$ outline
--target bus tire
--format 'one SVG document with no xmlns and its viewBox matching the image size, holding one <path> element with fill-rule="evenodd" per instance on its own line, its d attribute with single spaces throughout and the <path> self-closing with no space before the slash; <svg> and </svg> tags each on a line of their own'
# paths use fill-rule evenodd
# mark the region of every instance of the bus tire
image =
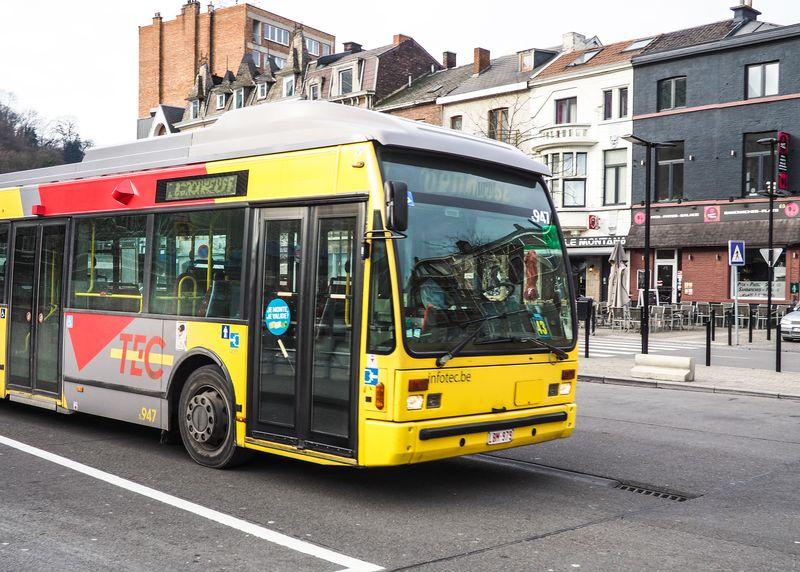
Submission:
<svg viewBox="0 0 800 572">
<path fill-rule="evenodd" d="M 233 391 L 223 373 L 217 366 L 209 365 L 198 368 L 189 375 L 181 391 L 178 407 L 178 422 L 181 438 L 187 451 L 194 461 L 203 466 L 219 469 L 231 468 L 240 464 L 249 458 L 249 452 L 236 446 L 236 434 Z"/>
</svg>

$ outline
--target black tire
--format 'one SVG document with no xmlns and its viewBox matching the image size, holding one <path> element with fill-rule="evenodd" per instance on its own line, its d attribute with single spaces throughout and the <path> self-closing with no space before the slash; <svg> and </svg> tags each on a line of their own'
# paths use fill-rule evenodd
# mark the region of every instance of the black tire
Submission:
<svg viewBox="0 0 800 572">
<path fill-rule="evenodd" d="M 203 466 L 219 469 L 235 467 L 250 458 L 249 451 L 236 447 L 236 434 L 233 391 L 224 375 L 217 366 L 210 365 L 199 368 L 190 374 L 181 391 L 177 411 L 180 434 L 185 448 L 194 461 Z"/>
</svg>

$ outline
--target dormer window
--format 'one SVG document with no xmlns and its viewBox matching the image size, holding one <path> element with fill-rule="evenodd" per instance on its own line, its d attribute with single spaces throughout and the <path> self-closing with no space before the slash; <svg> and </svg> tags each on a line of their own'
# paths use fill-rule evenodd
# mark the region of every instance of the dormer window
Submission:
<svg viewBox="0 0 800 572">
<path fill-rule="evenodd" d="M 290 97 L 294 95 L 295 81 L 294 77 L 286 77 L 283 82 L 283 97 Z"/>
<path fill-rule="evenodd" d="M 630 45 L 623 50 L 625 52 L 630 51 L 634 51 L 643 49 L 649 45 L 653 40 L 655 38 L 646 38 L 648 39 L 643 39 L 632 42 Z"/>
<path fill-rule="evenodd" d="M 200 107 L 200 101 L 196 99 L 191 101 L 190 106 L 190 119 L 196 119 L 199 117 Z"/>
<path fill-rule="evenodd" d="M 237 109 L 244 107 L 244 88 L 240 87 L 234 91 L 234 108 Z"/>
<path fill-rule="evenodd" d="M 519 53 L 519 70 L 520 72 L 533 70 L 534 64 L 534 50 L 528 50 Z"/>
<path fill-rule="evenodd" d="M 266 83 L 260 83 L 258 86 L 258 99 L 265 99 L 267 95 L 267 91 L 268 91 Z"/>
<path fill-rule="evenodd" d="M 216 99 L 216 110 L 223 110 L 226 104 L 226 96 L 223 92 L 222 94 L 217 94 Z"/>
<path fill-rule="evenodd" d="M 319 85 L 315 83 L 309 86 L 308 95 L 309 100 L 315 100 L 319 99 Z"/>
<path fill-rule="evenodd" d="M 353 92 L 353 72 L 352 68 L 339 71 L 338 77 L 339 85 L 339 94 L 344 95 Z"/>
<path fill-rule="evenodd" d="M 577 57 L 573 62 L 568 65 L 571 66 L 575 66 L 582 65 L 588 62 L 592 59 L 598 54 L 599 54 L 601 50 L 593 50 L 591 51 L 585 52 Z"/>
<path fill-rule="evenodd" d="M 284 68 L 287 62 L 288 61 L 284 58 L 275 56 L 274 58 L 273 56 L 273 61 L 277 69 L 279 70 Z"/>
</svg>

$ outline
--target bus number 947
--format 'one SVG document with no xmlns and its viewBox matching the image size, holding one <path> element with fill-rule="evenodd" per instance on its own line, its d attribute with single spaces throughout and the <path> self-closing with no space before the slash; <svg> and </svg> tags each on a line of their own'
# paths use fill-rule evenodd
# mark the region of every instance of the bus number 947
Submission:
<svg viewBox="0 0 800 572">
<path fill-rule="evenodd" d="M 157 412 L 155 408 L 150 408 L 142 407 L 139 414 L 138 418 L 142 421 L 146 421 L 151 423 L 155 423 L 156 421 Z"/>
</svg>

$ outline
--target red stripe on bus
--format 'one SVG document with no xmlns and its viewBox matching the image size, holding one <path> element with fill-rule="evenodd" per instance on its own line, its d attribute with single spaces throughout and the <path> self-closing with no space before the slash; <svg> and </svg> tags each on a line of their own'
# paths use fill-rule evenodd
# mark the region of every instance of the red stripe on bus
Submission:
<svg viewBox="0 0 800 572">
<path fill-rule="evenodd" d="M 44 207 L 46 216 L 52 216 L 94 212 L 143 209 L 155 206 L 167 206 L 163 203 L 156 205 L 155 200 L 156 184 L 159 179 L 164 179 L 203 175 L 207 174 L 205 164 L 174 168 L 148 171 L 117 176 L 100 177 L 95 179 L 77 180 L 40 185 L 39 190 L 41 203 Z M 123 200 L 114 199 L 114 190 L 118 187 L 126 190 L 130 189 L 126 182 L 132 183 L 135 190 L 134 196 L 125 196 Z M 205 204 L 214 204 L 214 199 L 201 199 L 203 200 L 182 201 L 180 205 Z"/>
</svg>

